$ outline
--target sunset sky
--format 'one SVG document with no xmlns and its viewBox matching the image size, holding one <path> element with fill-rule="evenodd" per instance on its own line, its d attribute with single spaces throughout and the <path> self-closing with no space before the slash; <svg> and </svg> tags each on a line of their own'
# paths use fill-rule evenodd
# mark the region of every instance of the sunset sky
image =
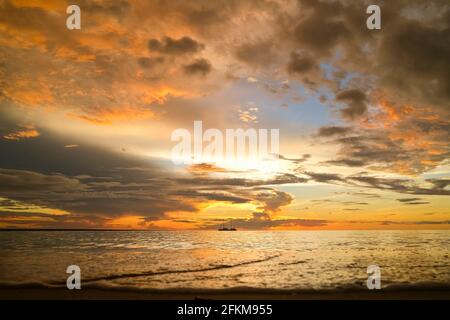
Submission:
<svg viewBox="0 0 450 320">
<path fill-rule="evenodd" d="M 157 1 L 135 0 L 0 0 L 0 228 L 103 228 L 164 230 L 183 229 L 213 229 L 232 219 L 237 229 L 450 229 L 450 8 L 448 0 L 345 1 L 281 0 L 179 0 Z M 241 164 L 205 163 L 173 165 L 171 133 L 178 128 L 192 129 L 194 120 L 201 120 L 205 128 L 274 128 L 280 130 L 280 164 L 276 172 Z M 382 30 L 367 30 L 366 7 L 376 2 L 381 8 Z M 81 30 L 67 30 L 66 25 L 66 7 L 76 3 L 81 9 Z"/>
</svg>

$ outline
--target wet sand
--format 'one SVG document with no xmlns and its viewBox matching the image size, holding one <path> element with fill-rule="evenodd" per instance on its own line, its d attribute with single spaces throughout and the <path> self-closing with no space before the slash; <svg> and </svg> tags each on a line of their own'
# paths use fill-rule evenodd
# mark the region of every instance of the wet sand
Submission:
<svg viewBox="0 0 450 320">
<path fill-rule="evenodd" d="M 200 299 L 223 300 L 385 300 L 415 300 L 438 299 L 450 300 L 450 290 L 410 290 L 406 291 L 398 290 L 348 291 L 350 292 L 325 292 L 323 291 L 274 293 L 268 292 L 235 291 L 231 292 L 222 291 L 200 292 L 194 292 L 158 291 L 99 289 L 90 288 L 78 290 L 72 290 L 57 288 L 0 288 L 0 299 L 5 300 L 25 300 L 29 299 L 48 300 L 60 299 L 65 300 L 89 300 L 93 299 L 108 300 L 189 300 Z"/>
</svg>

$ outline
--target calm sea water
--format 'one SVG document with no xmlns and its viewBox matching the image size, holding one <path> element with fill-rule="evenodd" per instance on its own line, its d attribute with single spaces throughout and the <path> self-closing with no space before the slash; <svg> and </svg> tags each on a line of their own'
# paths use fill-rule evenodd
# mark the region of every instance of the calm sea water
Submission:
<svg viewBox="0 0 450 320">
<path fill-rule="evenodd" d="M 77 265 L 81 268 L 82 286 L 99 286 L 131 288 L 170 289 L 176 288 L 197 289 L 251 288 L 282 289 L 336 289 L 365 287 L 367 266 L 374 264 L 381 268 L 383 287 L 398 285 L 450 285 L 450 231 L 322 231 L 276 232 L 248 231 L 226 232 L 210 231 L 150 232 L 130 231 L 12 231 L 0 233 L 0 285 L 6 285 L 39 283 L 45 285 L 64 285 L 67 278 L 66 269 L 68 265 Z"/>
</svg>

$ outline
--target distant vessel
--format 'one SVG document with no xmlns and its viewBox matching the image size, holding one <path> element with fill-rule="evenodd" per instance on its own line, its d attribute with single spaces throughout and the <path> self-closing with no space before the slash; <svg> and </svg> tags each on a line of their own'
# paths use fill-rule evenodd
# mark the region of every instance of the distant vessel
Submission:
<svg viewBox="0 0 450 320">
<path fill-rule="evenodd" d="M 222 227 L 217 230 L 219 231 L 236 231 L 237 229 L 233 227 L 232 226 L 230 221 L 230 227 L 225 227 L 222 223 Z"/>
</svg>

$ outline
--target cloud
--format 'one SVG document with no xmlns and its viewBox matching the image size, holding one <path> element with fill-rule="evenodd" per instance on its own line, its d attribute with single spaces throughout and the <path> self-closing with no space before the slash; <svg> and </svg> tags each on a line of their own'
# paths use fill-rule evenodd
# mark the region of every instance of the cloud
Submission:
<svg viewBox="0 0 450 320">
<path fill-rule="evenodd" d="M 305 183 L 307 179 L 288 174 L 283 174 L 270 179 L 265 180 L 238 178 L 225 178 L 202 175 L 191 178 L 180 178 L 175 180 L 178 185 L 195 191 L 187 191 L 190 195 L 216 201 L 226 201 L 236 203 L 252 203 L 256 205 L 261 212 L 271 215 L 276 214 L 282 207 L 290 204 L 294 198 L 289 193 L 275 189 L 270 186 L 294 183 Z M 188 193 L 182 192 L 186 195 Z"/>
<path fill-rule="evenodd" d="M 186 169 L 191 173 L 198 175 L 203 175 L 208 174 L 212 172 L 226 172 L 227 170 L 210 163 L 201 163 L 197 164 L 193 164 Z"/>
<path fill-rule="evenodd" d="M 0 195 L 3 197 L 28 203 L 63 210 L 76 217 L 96 216 L 106 218 L 124 215 L 131 213 L 149 217 L 162 218 L 168 211 L 193 212 L 197 211 L 196 203 L 201 202 L 192 197 L 184 197 L 173 190 L 169 179 L 159 178 L 149 182 L 151 171 L 147 172 L 144 178 L 138 179 L 129 174 L 126 177 L 126 171 L 121 170 L 120 174 L 125 176 L 113 176 L 106 182 L 100 177 L 91 177 L 82 181 L 76 178 L 58 174 L 50 174 L 21 170 L 0 169 Z M 238 201 L 230 198 L 229 201 Z"/>
<path fill-rule="evenodd" d="M 217 177 L 219 178 L 209 177 L 181 178 L 177 178 L 176 181 L 180 183 L 187 184 L 197 185 L 202 186 L 215 186 L 213 185 L 222 186 L 231 186 L 250 187 L 265 186 L 286 184 L 297 183 L 304 183 L 309 180 L 306 178 L 287 173 L 283 174 L 280 174 L 272 178 L 266 179 L 259 179 L 237 178 L 234 177 L 230 178 L 225 178 Z"/>
<path fill-rule="evenodd" d="M 204 47 L 204 45 L 199 43 L 190 37 L 185 36 L 178 39 L 174 39 L 170 37 L 165 37 L 161 40 L 155 39 L 150 39 L 148 42 L 148 48 L 152 51 L 164 54 L 173 55 L 181 55 L 191 53 L 195 53 L 201 51 Z"/>
<path fill-rule="evenodd" d="M 355 192 L 353 191 L 351 192 L 335 192 L 335 194 L 342 195 L 340 194 L 347 195 L 356 196 L 360 197 L 371 198 L 381 198 L 381 196 L 375 193 L 371 193 L 359 191 Z"/>
<path fill-rule="evenodd" d="M 274 155 L 280 158 L 278 159 L 284 160 L 297 164 L 304 162 L 311 158 L 311 154 L 303 154 L 301 158 L 289 158 L 284 156 L 280 154 Z"/>
<path fill-rule="evenodd" d="M 291 202 L 292 198 L 289 194 L 274 189 L 271 185 L 305 182 L 307 180 L 294 175 L 284 174 L 268 179 L 253 179 L 222 177 L 216 175 L 242 175 L 246 172 L 236 172 L 222 169 L 212 164 L 199 164 L 191 167 L 187 175 L 168 170 L 148 158 L 102 150 L 87 143 L 81 148 L 61 148 L 63 138 L 45 134 L 42 139 L 19 144 L 11 144 L 6 141 L 0 142 L 0 149 L 9 156 L 0 159 L 0 166 L 12 167 L 16 166 L 21 169 L 0 169 L 0 196 L 11 201 L 21 201 L 30 205 L 51 208 L 69 213 L 66 219 L 37 215 L 33 217 L 16 217 L 15 220 L 27 220 L 35 226 L 59 227 L 63 226 L 80 227 L 103 227 L 113 219 L 132 214 L 146 221 L 166 219 L 171 212 L 184 213 L 197 213 L 204 204 L 215 202 L 226 202 L 230 204 L 251 204 L 272 214 Z M 25 151 L 33 156 L 25 158 L 22 156 Z M 24 166 L 30 170 L 22 170 Z M 52 154 L 51 158 L 46 156 Z"/>
<path fill-rule="evenodd" d="M 338 160 L 331 160 L 324 162 L 324 163 L 332 165 L 342 165 L 350 167 L 360 167 L 366 165 L 366 162 L 362 161 L 363 160 L 344 159 L 340 159 Z"/>
<path fill-rule="evenodd" d="M 344 118 L 347 118 L 352 120 L 365 114 L 367 110 L 367 97 L 365 93 L 360 90 L 356 89 L 350 89 L 339 92 L 336 96 L 337 101 L 343 101 L 347 103 L 347 107 L 341 110 L 341 114 L 342 114 Z"/>
<path fill-rule="evenodd" d="M 263 213 L 253 213 L 253 217 L 248 219 L 233 219 L 229 220 L 232 224 L 234 226 L 239 229 L 258 230 L 262 230 L 275 228 L 307 228 L 322 227 L 328 224 L 328 220 L 314 219 L 272 219 L 267 215 Z M 216 229 L 222 226 L 223 222 L 219 223 L 215 223 L 212 221 L 214 223 L 209 223 L 204 226 L 205 229 Z"/>
<path fill-rule="evenodd" d="M 317 70 L 318 68 L 317 62 L 310 56 L 305 56 L 295 52 L 291 54 L 291 59 L 287 67 L 288 72 L 290 73 L 305 74 L 313 70 Z"/>
<path fill-rule="evenodd" d="M 165 58 L 161 56 L 157 56 L 159 57 L 139 57 L 137 61 L 138 61 L 138 63 L 142 68 L 149 69 L 154 67 L 165 62 Z"/>
<path fill-rule="evenodd" d="M 402 174 L 421 173 L 437 166 L 448 158 L 449 152 L 444 141 L 449 137 L 450 132 L 445 126 L 441 127 L 436 124 L 430 128 L 421 121 L 419 126 L 417 119 L 398 126 L 392 126 L 387 129 L 375 127 L 358 130 L 348 130 L 343 127 L 323 127 L 319 130 L 318 137 L 331 138 L 328 142 L 339 147 L 338 154 L 339 158 L 326 161 L 327 164 L 348 166 L 352 167 L 365 166 L 372 169 L 383 171 L 389 171 Z"/>
<path fill-rule="evenodd" d="M 111 16 L 115 17 L 120 20 L 130 13 L 132 7 L 129 1 L 125 0 L 110 0 L 96 1 L 82 0 L 78 2 L 78 4 L 83 12 L 88 12 L 92 14 L 100 14 L 104 16 Z"/>
<path fill-rule="evenodd" d="M 330 183 L 343 182 L 346 180 L 343 178 L 338 174 L 309 172 L 304 172 L 304 174 L 305 174 L 313 180 L 317 182 Z"/>
<path fill-rule="evenodd" d="M 420 198 L 399 198 L 401 199 L 397 199 L 397 201 L 404 202 L 414 202 L 422 199 Z"/>
<path fill-rule="evenodd" d="M 260 208 L 266 213 L 275 213 L 283 206 L 289 205 L 293 201 L 293 197 L 288 193 L 276 190 L 272 190 L 270 191 L 266 191 L 257 193 L 256 200 L 263 202 L 265 204 Z"/>
<path fill-rule="evenodd" d="M 276 54 L 272 42 L 268 41 L 258 41 L 254 42 L 246 42 L 239 46 L 235 51 L 235 55 L 238 60 L 243 62 L 253 67 L 257 67 L 268 66 L 272 64 L 275 59 L 274 58 Z"/>
<path fill-rule="evenodd" d="M 207 60 L 202 58 L 201 59 L 197 59 L 193 62 L 189 64 L 188 64 L 183 67 L 186 73 L 190 75 L 197 75 L 204 76 L 209 73 L 212 69 L 211 63 Z"/>
<path fill-rule="evenodd" d="M 324 56 L 331 54 L 331 50 L 340 43 L 347 41 L 351 34 L 346 22 L 335 18 L 341 15 L 346 8 L 339 2 L 326 2 L 322 1 L 316 2 L 305 0 L 299 2 L 299 8 L 311 13 L 303 17 L 295 26 L 293 30 L 293 37 L 298 44 L 307 48 L 314 52 Z"/>
<path fill-rule="evenodd" d="M 319 129 L 318 135 L 322 137 L 329 137 L 337 135 L 337 136 L 344 135 L 345 135 L 351 132 L 352 130 L 353 129 L 349 127 L 329 126 L 324 126 Z"/>
<path fill-rule="evenodd" d="M 374 176 L 356 175 L 345 177 L 345 181 L 351 183 L 355 183 L 359 185 L 384 190 L 389 190 L 397 192 L 404 193 L 421 195 L 450 195 L 450 190 L 446 190 L 445 187 L 439 186 L 438 187 L 434 186 L 430 188 L 425 188 L 418 185 L 411 179 L 382 178 Z"/>
<path fill-rule="evenodd" d="M 445 225 L 450 224 L 450 221 L 446 220 L 442 221 L 382 221 L 378 222 L 381 223 L 383 225 Z"/>
<path fill-rule="evenodd" d="M 356 187 L 361 187 L 372 188 L 382 190 L 387 190 L 400 193 L 423 195 L 450 195 L 450 190 L 446 190 L 446 186 L 450 184 L 446 179 L 442 179 L 445 181 L 436 181 L 432 179 L 427 179 L 428 186 L 424 187 L 418 184 L 415 180 L 411 179 L 387 178 L 370 175 L 366 173 L 362 173 L 346 176 L 338 174 L 311 172 L 312 171 L 302 171 L 300 172 L 310 178 L 310 180 L 318 182 L 351 186 Z"/>
<path fill-rule="evenodd" d="M 70 190 L 80 190 L 83 188 L 77 179 L 66 177 L 62 175 L 56 174 L 47 175 L 35 172 L 23 170 L 4 169 L 0 169 L 0 189 L 2 193 L 13 194 L 21 193 L 17 195 L 19 196 L 23 194 L 43 191 L 64 192 Z"/>
<path fill-rule="evenodd" d="M 430 204 L 430 202 L 422 201 L 418 202 L 420 201 L 416 202 L 408 202 L 404 204 L 407 205 L 419 205 L 426 204 Z"/>
<path fill-rule="evenodd" d="M 259 108 L 255 103 L 251 102 L 241 109 L 238 110 L 239 119 L 243 122 L 248 124 L 249 123 L 258 123 L 258 114 Z"/>
<path fill-rule="evenodd" d="M 237 196 L 231 193 L 216 191 L 212 192 L 193 190 L 187 190 L 183 191 L 177 191 L 171 194 L 186 197 L 190 199 L 200 199 L 212 201 L 224 202 L 235 203 L 235 204 L 242 203 L 247 203 L 251 202 L 251 199 Z"/>
<path fill-rule="evenodd" d="M 37 131 L 34 125 L 27 124 L 23 125 L 23 124 L 19 126 L 25 130 L 20 130 L 12 132 L 9 133 L 3 136 L 4 139 L 9 140 L 17 140 L 33 138 L 40 136 L 40 134 L 38 130 Z"/>
</svg>

